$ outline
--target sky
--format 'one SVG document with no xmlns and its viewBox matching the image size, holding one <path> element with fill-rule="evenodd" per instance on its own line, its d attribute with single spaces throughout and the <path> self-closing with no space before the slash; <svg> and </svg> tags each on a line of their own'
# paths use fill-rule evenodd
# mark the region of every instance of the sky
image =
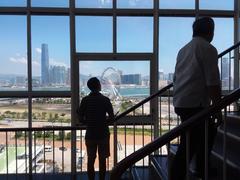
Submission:
<svg viewBox="0 0 240 180">
<path fill-rule="evenodd" d="M 41 43 L 47 43 L 49 48 L 50 65 L 58 65 L 70 67 L 70 51 L 69 16 L 31 16 L 32 40 L 32 62 L 33 76 L 40 76 Z M 14 15 L 0 15 L 0 24 L 5 25 L 0 27 L 0 47 L 1 51 L 0 58 L 0 74 L 10 74 L 27 75 L 27 35 L 26 16 Z M 192 32 L 191 28 L 194 18 L 159 17 L 159 71 L 166 73 L 173 72 L 175 64 L 177 52 L 186 43 L 191 40 Z M 112 52 L 112 17 L 77 16 L 76 19 L 76 46 L 77 52 Z M 117 52 L 153 52 L 153 17 L 117 17 Z M 80 64 L 80 71 L 87 75 L 91 74 L 96 75 L 101 73 L 105 67 L 113 66 L 117 69 L 122 70 L 124 74 L 128 74 L 138 72 L 144 75 L 149 75 L 149 62 L 145 61 L 139 61 L 135 62 L 125 61 L 121 63 L 111 62 L 106 61 L 98 62 L 87 61 Z M 232 45 L 233 45 L 233 19 L 229 18 L 214 18 L 215 24 L 215 36 L 212 43 L 220 52 Z M 205 9 L 216 9 L 233 10 L 233 0 L 200 0 L 200 8 Z M 151 0 L 120 0 L 116 2 L 118 8 L 152 8 L 153 4 Z M 190 9 L 194 7 L 194 0 L 160 0 L 160 8 L 183 8 Z M 112 0 L 76 0 L 76 7 L 112 8 Z M 56 6 L 59 7 L 68 7 L 68 0 L 32 0 L 32 6 L 37 7 L 41 6 L 50 7 Z M 26 0 L 0 0 L 0 6 L 26 6 Z"/>
</svg>

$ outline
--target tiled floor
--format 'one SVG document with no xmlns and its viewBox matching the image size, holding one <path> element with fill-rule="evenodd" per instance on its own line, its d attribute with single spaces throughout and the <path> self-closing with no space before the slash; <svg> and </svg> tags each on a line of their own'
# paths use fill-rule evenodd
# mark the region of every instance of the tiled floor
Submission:
<svg viewBox="0 0 240 180">
<path fill-rule="evenodd" d="M 65 173 L 63 174 L 44 174 L 32 175 L 32 177 L 31 179 L 29 175 L 23 175 L 25 174 L 19 175 L 17 175 L 17 176 L 13 174 L 6 176 L 8 175 L 0 175 L 0 180 L 75 180 L 75 179 L 71 174 L 67 174 Z M 80 174 L 77 174 L 76 180 L 87 180 L 87 174 L 88 173 L 84 172 Z M 109 178 L 109 173 L 107 173 L 106 178 L 106 180 L 110 179 Z M 95 180 L 98 180 L 98 173 L 96 173 L 96 177 Z"/>
</svg>

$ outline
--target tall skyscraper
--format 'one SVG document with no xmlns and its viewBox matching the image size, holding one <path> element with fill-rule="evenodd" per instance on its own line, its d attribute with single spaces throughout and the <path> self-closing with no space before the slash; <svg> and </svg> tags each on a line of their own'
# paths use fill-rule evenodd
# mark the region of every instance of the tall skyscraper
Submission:
<svg viewBox="0 0 240 180">
<path fill-rule="evenodd" d="M 48 85 L 49 83 L 49 61 L 48 46 L 47 44 L 42 44 L 41 61 L 41 84 L 44 85 Z"/>
</svg>

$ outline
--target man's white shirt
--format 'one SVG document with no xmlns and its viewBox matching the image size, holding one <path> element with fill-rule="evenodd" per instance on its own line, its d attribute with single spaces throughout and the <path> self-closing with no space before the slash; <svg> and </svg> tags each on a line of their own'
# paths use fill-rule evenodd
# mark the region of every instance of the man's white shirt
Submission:
<svg viewBox="0 0 240 180">
<path fill-rule="evenodd" d="M 218 66 L 218 53 L 215 47 L 211 45 L 208 41 L 200 37 L 195 37 L 179 51 L 175 68 L 174 78 L 173 103 L 174 107 L 190 108 L 199 107 L 206 107 L 210 105 L 210 100 L 208 95 L 208 91 L 207 87 L 210 86 L 220 85 L 220 78 Z"/>
</svg>

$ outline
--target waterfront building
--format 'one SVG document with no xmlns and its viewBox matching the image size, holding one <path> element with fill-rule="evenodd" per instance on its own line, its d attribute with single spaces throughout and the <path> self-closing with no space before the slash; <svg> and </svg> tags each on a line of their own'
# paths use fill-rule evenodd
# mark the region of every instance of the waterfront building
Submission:
<svg viewBox="0 0 240 180">
<path fill-rule="evenodd" d="M 44 86 L 49 84 L 49 61 L 48 46 L 47 44 L 42 44 L 41 53 L 41 84 Z"/>
<path fill-rule="evenodd" d="M 124 84 L 130 84 L 141 85 L 141 74 L 128 74 L 126 75 L 121 75 L 121 83 Z"/>
<path fill-rule="evenodd" d="M 49 70 L 49 75 L 50 79 L 49 77 L 50 81 L 48 81 L 52 84 L 66 84 L 66 80 L 67 76 L 66 68 L 63 66 L 51 66 Z"/>
</svg>

